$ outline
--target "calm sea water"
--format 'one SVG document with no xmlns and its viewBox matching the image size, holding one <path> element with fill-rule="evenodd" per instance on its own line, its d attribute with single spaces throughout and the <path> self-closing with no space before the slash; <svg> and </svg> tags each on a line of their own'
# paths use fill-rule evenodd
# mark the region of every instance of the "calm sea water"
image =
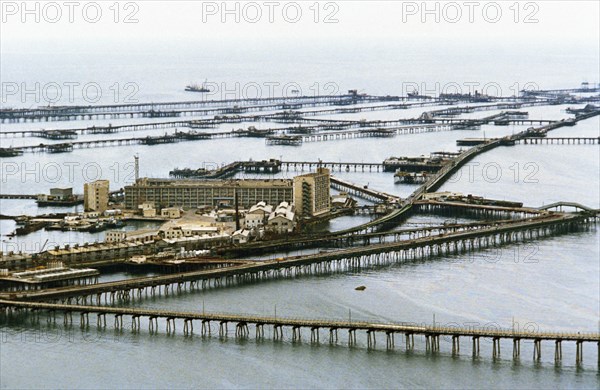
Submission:
<svg viewBox="0 0 600 390">
<path fill-rule="evenodd" d="M 491 343 L 482 343 L 482 357 L 472 360 L 468 341 L 464 340 L 461 357 L 451 357 L 449 341 L 443 340 L 440 355 L 425 354 L 423 340 L 418 340 L 415 352 L 405 353 L 398 339 L 395 352 L 385 352 L 381 337 L 376 351 L 366 351 L 366 340 L 360 339 L 358 348 L 346 348 L 343 335 L 339 346 L 292 344 L 290 335 L 281 343 L 228 339 L 174 336 L 114 332 L 110 326 L 104 331 L 48 326 L 43 318 L 39 326 L 16 319 L 0 328 L 0 387 L 5 388 L 166 388 L 261 388 L 317 387 L 338 388 L 599 388 L 596 347 L 586 346 L 583 367 L 575 368 L 573 345 L 564 345 L 564 363 L 555 367 L 552 344 L 543 344 L 541 363 L 532 362 L 532 345 L 525 343 L 520 361 L 512 361 L 510 345 L 504 343 L 500 360 L 491 360 Z M 145 300 L 134 305 L 145 307 L 246 313 L 323 318 L 343 318 L 431 323 L 451 324 L 531 328 L 542 330 L 597 332 L 600 326 L 599 250 L 600 234 L 594 230 L 506 247 L 498 253 L 487 252 L 322 277 L 301 277 Z M 598 79 L 598 52 L 572 47 L 531 50 L 506 47 L 491 56 L 481 56 L 481 48 L 466 48 L 453 45 L 434 47 L 401 43 L 360 46 L 252 47 L 187 46 L 181 43 L 168 47 L 139 47 L 132 50 L 96 46 L 87 50 L 31 50 L 27 54 L 8 52 L 1 57 L 2 79 L 23 82 L 96 82 L 106 88 L 116 83 L 134 82 L 139 88 L 135 97 L 141 101 L 169 101 L 199 98 L 181 92 L 189 81 L 206 79 L 232 87 L 236 83 L 298 83 L 308 95 L 310 86 L 333 82 L 341 92 L 354 87 L 375 94 L 400 94 L 408 82 L 424 83 L 430 89 L 434 83 L 497 82 L 506 90 L 516 83 L 536 82 L 543 88 L 570 87 Z M 2 193 L 42 193 L 55 186 L 71 186 L 80 194 L 84 181 L 100 176 L 110 180 L 114 190 L 132 181 L 132 156 L 139 152 L 142 176 L 165 177 L 172 168 L 226 163 L 241 159 L 265 159 L 381 162 L 386 157 L 456 150 L 456 138 L 505 135 L 524 130 L 524 126 L 484 127 L 480 130 L 399 136 L 387 140 L 365 139 L 305 144 L 300 147 L 266 146 L 261 139 L 217 140 L 158 146 L 79 150 L 63 155 L 33 154 L 2 160 Z M 441 189 L 516 201 L 535 207 L 565 199 L 600 208 L 598 146 L 521 146 L 499 148 L 478 157 Z M 11 240 L 5 236 L 15 228 L 12 221 L 0 221 L 3 250 L 35 251 L 47 239 L 54 244 L 102 240 L 103 235 L 40 232 Z M 415 187 L 395 185 L 390 174 L 335 171 L 339 177 L 405 197 Z M 36 214 L 61 210 L 36 207 L 33 202 L 2 200 L 1 214 Z M 600 136 L 598 118 L 553 132 L 557 136 Z M 411 118 L 430 108 L 336 116 L 347 118 Z M 3 124 L 1 130 L 90 126 L 91 121 L 61 123 Z M 564 118 L 566 106 L 526 108 L 532 118 Z M 336 230 L 365 221 L 359 217 L 332 221 L 325 228 Z M 409 219 L 410 226 L 445 222 L 444 217 L 426 216 Z M 2 146 L 39 143 L 41 139 L 1 138 Z M 16 100 L 4 104 L 13 107 L 44 105 L 35 101 Z M 98 121 L 94 125 L 148 120 Z M 104 95 L 101 101 L 109 104 L 114 96 Z M 223 126 L 224 131 L 250 124 Z M 353 289 L 358 285 L 368 286 L 362 293 Z M 102 138 L 88 134 L 80 139 Z"/>
</svg>

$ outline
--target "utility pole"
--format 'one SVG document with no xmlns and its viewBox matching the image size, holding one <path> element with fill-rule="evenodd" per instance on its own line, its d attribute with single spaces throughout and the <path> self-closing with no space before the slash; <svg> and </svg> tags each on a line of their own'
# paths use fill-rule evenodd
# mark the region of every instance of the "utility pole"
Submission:
<svg viewBox="0 0 600 390">
<path fill-rule="evenodd" d="M 239 205 L 238 192 L 236 187 L 234 194 L 235 209 L 235 213 L 236 231 L 240 229 L 239 210 Z"/>
<path fill-rule="evenodd" d="M 134 156 L 134 163 L 135 181 L 137 184 L 137 182 L 139 178 L 139 155 L 137 154 L 135 155 Z"/>
</svg>

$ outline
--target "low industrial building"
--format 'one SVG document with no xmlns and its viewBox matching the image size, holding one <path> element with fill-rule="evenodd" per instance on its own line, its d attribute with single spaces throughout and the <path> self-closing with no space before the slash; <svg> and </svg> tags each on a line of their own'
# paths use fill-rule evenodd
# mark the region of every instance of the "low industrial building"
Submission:
<svg viewBox="0 0 600 390">
<path fill-rule="evenodd" d="M 177 207 L 171 207 L 167 208 L 163 208 L 161 211 L 161 217 L 172 219 L 176 219 L 181 217 L 182 213 L 181 209 Z"/>
<path fill-rule="evenodd" d="M 146 243 L 155 241 L 159 236 L 159 230 L 149 230 L 137 230 L 131 231 L 115 230 L 107 231 L 105 234 L 105 242 L 111 243 L 112 242 L 120 242 L 125 241 L 139 243 Z"/>
<path fill-rule="evenodd" d="M 50 196 L 54 197 L 58 200 L 64 200 L 73 197 L 73 189 L 71 188 L 51 188 L 50 191 Z"/>
<path fill-rule="evenodd" d="M 62 248 L 58 247 L 39 253 L 36 257 L 37 260 L 52 261 L 60 261 L 66 264 L 71 264 L 84 263 L 98 261 L 112 261 L 116 259 L 124 259 L 136 254 L 143 254 L 144 251 L 154 252 L 152 245 L 123 241 L 124 242 L 101 243 L 77 245 L 66 245 Z"/>
<path fill-rule="evenodd" d="M 153 202 L 143 202 L 142 204 L 138 205 L 138 210 L 140 210 L 143 217 L 148 218 L 152 218 L 157 216 L 155 215 L 157 215 L 155 206 Z"/>
<path fill-rule="evenodd" d="M 75 198 L 73 194 L 73 188 L 50 188 L 50 194 L 41 194 L 37 196 L 37 200 L 42 202 L 59 201 L 63 201 L 72 200 Z"/>
<path fill-rule="evenodd" d="M 202 224 L 190 223 L 177 223 L 173 221 L 169 221 L 160 227 L 159 232 L 160 238 L 169 239 L 185 237 L 190 237 L 216 234 L 221 230 L 216 226 L 206 226 Z"/>
<path fill-rule="evenodd" d="M 214 207 L 225 206 L 233 208 L 237 205 L 242 208 L 247 208 L 261 201 L 271 204 L 276 204 L 293 201 L 293 180 L 285 179 L 253 180 L 189 180 L 142 178 L 137 180 L 135 184 L 125 187 L 125 207 L 130 210 L 135 209 L 144 202 L 153 202 L 158 208 L 175 207 L 190 209 L 208 206 Z"/>
<path fill-rule="evenodd" d="M 338 194 L 331 197 L 331 207 L 334 209 L 344 209 L 353 208 L 357 205 L 357 201 L 344 192 Z"/>
<path fill-rule="evenodd" d="M 86 268 L 80 269 L 66 268 L 61 262 L 50 262 L 48 267 L 39 269 L 0 274 L 0 282 L 13 290 L 22 290 L 47 288 L 70 285 L 77 283 L 97 283 L 100 272 L 96 269 Z M 56 263 L 59 265 L 54 265 L 51 263 Z"/>
</svg>

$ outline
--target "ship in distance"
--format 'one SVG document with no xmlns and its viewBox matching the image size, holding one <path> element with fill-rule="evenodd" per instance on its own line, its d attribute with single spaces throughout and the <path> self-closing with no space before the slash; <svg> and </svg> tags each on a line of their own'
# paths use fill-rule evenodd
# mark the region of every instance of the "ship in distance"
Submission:
<svg viewBox="0 0 600 390">
<path fill-rule="evenodd" d="M 205 80 L 200 86 L 196 83 L 191 83 L 185 87 L 185 91 L 192 92 L 196 92 L 205 93 L 210 92 L 210 88 L 209 90 L 206 85 L 207 84 L 207 80 Z"/>
</svg>

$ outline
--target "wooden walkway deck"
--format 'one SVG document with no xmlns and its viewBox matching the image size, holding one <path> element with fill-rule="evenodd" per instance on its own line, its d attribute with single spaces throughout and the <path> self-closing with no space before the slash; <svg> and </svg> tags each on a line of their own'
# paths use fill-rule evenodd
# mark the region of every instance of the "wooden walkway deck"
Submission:
<svg viewBox="0 0 600 390">
<path fill-rule="evenodd" d="M 581 225 L 588 226 L 592 217 L 588 215 L 558 214 L 550 214 L 538 217 L 477 229 L 456 231 L 395 242 L 382 243 L 327 252 L 274 260 L 261 261 L 219 269 L 206 270 L 124 280 L 88 285 L 0 293 L 0 299 L 36 301 L 59 299 L 69 302 L 73 298 L 86 300 L 95 298 L 96 303 L 113 302 L 120 299 L 129 300 L 132 292 L 137 290 L 140 297 L 143 290 L 151 290 L 152 294 L 162 286 L 165 293 L 174 286 L 180 289 L 187 283 L 192 288 L 197 283 L 201 282 L 202 286 L 221 286 L 223 282 L 228 283 L 273 279 L 284 275 L 324 273 L 380 264 L 390 264 L 442 255 L 456 254 L 571 231 Z"/>
<path fill-rule="evenodd" d="M 295 318 L 267 316 L 195 312 L 184 312 L 135 308 L 62 304 L 0 300 L 0 306 L 8 316 L 14 311 L 28 310 L 38 316 L 40 310 L 47 310 L 56 321 L 55 312 L 62 311 L 65 325 L 73 323 L 72 313 L 80 313 L 80 325 L 83 329 L 89 325 L 89 314 L 96 314 L 98 327 L 106 327 L 106 315 L 115 316 L 114 326 L 118 329 L 123 328 L 123 316 L 131 316 L 131 330 L 141 330 L 140 316 L 147 318 L 149 331 L 153 333 L 158 331 L 158 319 L 164 319 L 167 333 L 174 333 L 176 329 L 176 320 L 183 321 L 183 333 L 187 335 L 193 333 L 193 321 L 201 322 L 201 335 L 208 335 L 211 331 L 210 322 L 219 323 L 219 336 L 226 337 L 228 333 L 228 323 L 235 323 L 235 337 L 240 338 L 250 337 L 249 325 L 254 326 L 257 339 L 264 338 L 264 326 L 271 326 L 274 340 L 283 338 L 283 327 L 292 328 L 292 340 L 296 342 L 301 341 L 302 329 L 310 331 L 310 340 L 314 343 L 320 343 L 320 330 L 329 330 L 329 343 L 337 343 L 339 330 L 348 331 L 348 346 L 357 345 L 356 331 L 366 332 L 368 348 L 376 348 L 377 334 L 385 334 L 387 350 L 395 348 L 395 334 L 402 334 L 405 338 L 405 347 L 408 351 L 414 348 L 414 336 L 424 336 L 427 351 L 440 351 L 440 336 L 452 337 L 452 355 L 460 354 L 460 338 L 471 338 L 473 356 L 478 356 L 480 352 L 480 339 L 484 338 L 493 340 L 492 354 L 494 358 L 500 357 L 500 341 L 505 339 L 513 341 L 513 358 L 520 357 L 521 340 L 529 340 L 534 341 L 533 360 L 541 360 L 541 341 L 554 342 L 555 350 L 555 361 L 562 361 L 562 342 L 572 342 L 576 344 L 576 364 L 583 363 L 583 343 L 596 343 L 600 354 L 600 333 L 562 332 L 546 331 L 544 332 L 494 328 L 430 326 L 407 323 L 390 323 L 344 320 Z"/>
</svg>

